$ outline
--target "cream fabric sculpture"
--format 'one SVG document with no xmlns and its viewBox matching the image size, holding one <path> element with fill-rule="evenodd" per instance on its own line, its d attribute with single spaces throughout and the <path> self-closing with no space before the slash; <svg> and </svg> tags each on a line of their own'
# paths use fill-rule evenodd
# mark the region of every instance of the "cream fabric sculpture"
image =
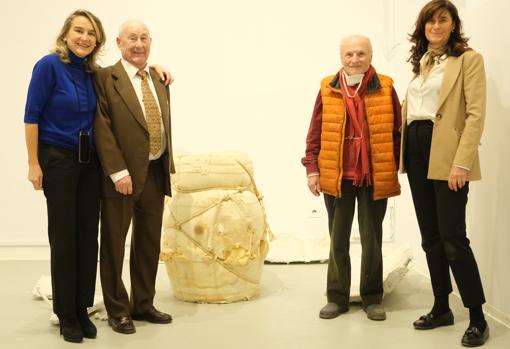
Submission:
<svg viewBox="0 0 510 349">
<path fill-rule="evenodd" d="M 172 185 L 173 197 L 166 200 L 164 218 L 164 235 L 160 258 L 166 263 L 167 271 L 176 297 L 181 300 L 193 302 L 224 303 L 252 299 L 260 294 L 260 278 L 264 261 L 268 251 L 267 237 L 273 237 L 267 223 L 261 195 L 257 188 L 253 179 L 253 165 L 248 156 L 241 153 L 222 153 L 202 155 L 183 155 L 175 157 L 177 174 L 172 175 Z"/>
</svg>

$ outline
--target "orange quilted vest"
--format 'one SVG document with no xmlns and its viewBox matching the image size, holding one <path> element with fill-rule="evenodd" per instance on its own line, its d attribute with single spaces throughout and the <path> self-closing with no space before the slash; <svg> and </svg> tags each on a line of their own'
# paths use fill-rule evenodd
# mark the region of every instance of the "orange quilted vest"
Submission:
<svg viewBox="0 0 510 349">
<path fill-rule="evenodd" d="M 364 99 L 370 138 L 370 151 L 373 191 L 373 199 L 377 200 L 395 196 L 400 194 L 400 185 L 398 181 L 397 168 L 395 160 L 393 141 L 394 117 L 392 99 L 391 95 L 393 80 L 386 76 L 377 74 L 380 86 L 373 91 L 370 87 Z M 330 84 L 335 75 L 323 79 L 321 83 L 321 92 L 323 108 L 321 142 L 321 148 L 318 159 L 321 190 L 325 193 L 337 197 L 341 197 L 341 184 L 343 172 L 342 164 L 346 111 L 340 89 L 333 88 Z"/>
</svg>

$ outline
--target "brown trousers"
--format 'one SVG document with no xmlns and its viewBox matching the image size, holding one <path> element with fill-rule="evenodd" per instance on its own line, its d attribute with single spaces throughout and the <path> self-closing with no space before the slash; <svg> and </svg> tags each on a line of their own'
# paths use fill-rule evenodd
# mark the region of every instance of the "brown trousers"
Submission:
<svg viewBox="0 0 510 349">
<path fill-rule="evenodd" d="M 141 313 L 152 307 L 155 294 L 155 283 L 159 258 L 164 196 L 164 180 L 163 167 L 160 160 L 150 162 L 148 173 L 144 188 L 140 196 L 136 198 L 126 196 L 115 198 L 102 198 L 101 209 L 100 273 L 105 307 L 110 317 L 128 316 L 133 313 Z M 131 290 L 131 301 L 128 295 L 122 279 L 122 272 L 125 246 L 125 242 L 131 220 L 133 224 L 132 228 L 130 262 Z"/>
</svg>

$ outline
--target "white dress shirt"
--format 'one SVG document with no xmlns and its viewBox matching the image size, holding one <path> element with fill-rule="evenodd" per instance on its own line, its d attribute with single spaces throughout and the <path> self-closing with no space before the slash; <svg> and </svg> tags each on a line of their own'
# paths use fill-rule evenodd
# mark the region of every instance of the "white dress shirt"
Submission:
<svg viewBox="0 0 510 349">
<path fill-rule="evenodd" d="M 407 124 L 409 125 L 412 121 L 419 120 L 428 120 L 435 121 L 438 108 L 438 102 L 441 85 L 443 79 L 446 63 L 448 59 L 446 55 L 443 55 L 432 67 L 430 71 L 426 77 L 420 74 L 413 79 L 408 86 L 407 99 Z M 426 54 L 422 58 L 422 60 L 427 59 Z"/>
<path fill-rule="evenodd" d="M 141 85 L 141 77 L 137 74 L 139 69 L 127 61 L 121 58 L 121 62 L 132 84 L 145 117 L 146 118 Z M 153 155 L 149 152 L 149 160 L 154 160 L 159 158 L 163 154 L 166 149 L 166 136 L 164 127 L 162 119 L 160 117 L 161 129 L 161 149 L 157 154 Z M 148 74 L 148 84 L 151 91 L 154 97 L 158 102 L 157 104 L 160 115 L 161 113 L 159 102 L 149 70 L 148 64 L 144 69 Z M 125 169 L 112 174 L 111 173 L 110 177 L 114 183 L 123 178 L 130 175 L 128 170 Z"/>
</svg>

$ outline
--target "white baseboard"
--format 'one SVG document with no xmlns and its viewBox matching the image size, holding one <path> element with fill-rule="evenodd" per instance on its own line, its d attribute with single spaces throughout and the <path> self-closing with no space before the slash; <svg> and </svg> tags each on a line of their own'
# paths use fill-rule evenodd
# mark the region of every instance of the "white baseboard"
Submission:
<svg viewBox="0 0 510 349">
<path fill-rule="evenodd" d="M 0 243 L 0 260 L 48 260 L 50 259 L 50 251 L 49 246 L 47 242 L 41 242 L 38 241 L 34 242 L 18 242 Z"/>
<path fill-rule="evenodd" d="M 50 248 L 48 242 L 36 241 L 24 241 L 22 242 L 0 242 L 0 261 L 5 260 L 17 261 L 36 260 L 43 260 L 50 261 Z M 125 260 L 129 260 L 129 253 L 130 243 L 126 244 L 125 256 Z"/>
<path fill-rule="evenodd" d="M 510 315 L 503 312 L 497 309 L 491 305 L 486 303 L 485 305 L 484 303 L 484 308 L 486 315 L 487 315 L 495 321 L 499 322 L 500 323 L 508 328 L 510 328 Z"/>
</svg>

